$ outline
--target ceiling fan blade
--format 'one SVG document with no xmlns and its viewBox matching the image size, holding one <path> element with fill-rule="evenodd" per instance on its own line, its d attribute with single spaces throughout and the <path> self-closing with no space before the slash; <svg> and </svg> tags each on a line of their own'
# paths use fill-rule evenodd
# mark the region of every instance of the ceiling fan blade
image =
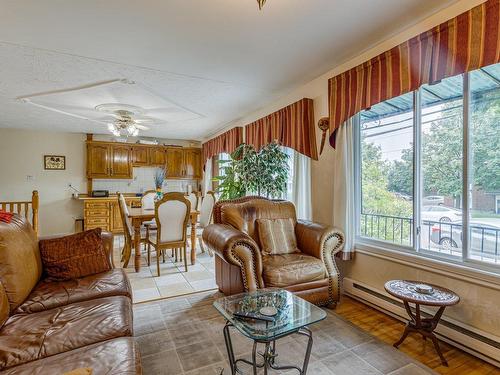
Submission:
<svg viewBox="0 0 500 375">
<path fill-rule="evenodd" d="M 151 129 L 149 127 L 138 124 L 135 124 L 135 127 L 138 129 L 143 130 L 147 130 Z"/>
</svg>

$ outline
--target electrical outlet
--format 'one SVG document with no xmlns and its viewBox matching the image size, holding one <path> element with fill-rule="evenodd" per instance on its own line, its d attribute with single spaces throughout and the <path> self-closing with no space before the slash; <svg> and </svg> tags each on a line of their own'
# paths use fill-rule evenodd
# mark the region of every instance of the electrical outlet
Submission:
<svg viewBox="0 0 500 375">
<path fill-rule="evenodd" d="M 33 181 L 34 180 L 34 176 L 32 175 L 27 175 L 26 178 L 27 181 Z"/>
</svg>

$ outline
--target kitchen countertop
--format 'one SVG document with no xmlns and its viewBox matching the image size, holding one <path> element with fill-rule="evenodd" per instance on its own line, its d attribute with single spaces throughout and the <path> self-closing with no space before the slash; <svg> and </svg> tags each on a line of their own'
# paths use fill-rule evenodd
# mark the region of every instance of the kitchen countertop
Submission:
<svg viewBox="0 0 500 375">
<path fill-rule="evenodd" d="M 104 200 L 102 201 L 111 200 L 116 200 L 118 196 L 115 194 L 110 194 L 109 197 L 93 197 L 86 195 L 82 195 L 84 194 L 78 196 L 78 198 L 74 198 L 74 199 L 83 200 L 81 201 L 90 200 Z M 130 199 L 132 198 L 141 199 L 141 197 L 137 196 L 134 194 L 124 194 L 125 198 Z"/>
</svg>

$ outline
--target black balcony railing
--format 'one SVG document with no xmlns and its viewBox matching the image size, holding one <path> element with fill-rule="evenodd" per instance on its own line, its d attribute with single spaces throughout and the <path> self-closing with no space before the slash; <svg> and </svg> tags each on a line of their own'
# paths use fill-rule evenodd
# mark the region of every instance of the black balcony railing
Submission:
<svg viewBox="0 0 500 375">
<path fill-rule="evenodd" d="M 407 246 L 413 246 L 413 218 L 376 214 L 361 213 L 360 228 L 361 236 Z M 441 221 L 423 220 L 420 234 L 421 248 L 432 251 L 447 252 L 453 255 L 461 255 L 462 249 L 462 241 L 463 237 L 461 224 Z M 470 226 L 470 234 L 469 241 L 472 255 L 478 254 L 481 256 L 491 257 L 500 263 L 500 229 L 474 224 Z"/>
</svg>

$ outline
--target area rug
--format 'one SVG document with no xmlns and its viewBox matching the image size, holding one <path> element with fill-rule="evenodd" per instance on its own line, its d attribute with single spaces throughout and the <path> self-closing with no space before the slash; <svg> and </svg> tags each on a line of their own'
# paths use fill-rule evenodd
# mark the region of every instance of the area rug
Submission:
<svg viewBox="0 0 500 375">
<path fill-rule="evenodd" d="M 144 375 L 176 375 L 180 374 L 193 375 L 231 375 L 222 331 L 225 322 L 212 305 L 213 301 L 221 296 L 217 293 L 210 292 L 134 305 L 134 333 L 142 358 Z M 325 309 L 328 315 L 326 319 L 311 326 L 314 342 L 307 374 L 316 375 L 369 375 L 373 374 L 410 375 L 434 374 L 433 371 L 401 352 L 354 326 L 331 310 Z M 303 336 L 292 335 L 277 341 L 277 364 L 286 364 L 301 365 L 306 347 Z M 252 342 L 233 330 L 232 337 L 235 355 L 239 357 L 251 358 Z M 252 374 L 252 369 L 248 366 L 240 368 L 244 374 Z M 289 371 L 285 374 L 296 374 L 298 371 Z M 281 373 L 270 371 L 270 374 Z"/>
</svg>

